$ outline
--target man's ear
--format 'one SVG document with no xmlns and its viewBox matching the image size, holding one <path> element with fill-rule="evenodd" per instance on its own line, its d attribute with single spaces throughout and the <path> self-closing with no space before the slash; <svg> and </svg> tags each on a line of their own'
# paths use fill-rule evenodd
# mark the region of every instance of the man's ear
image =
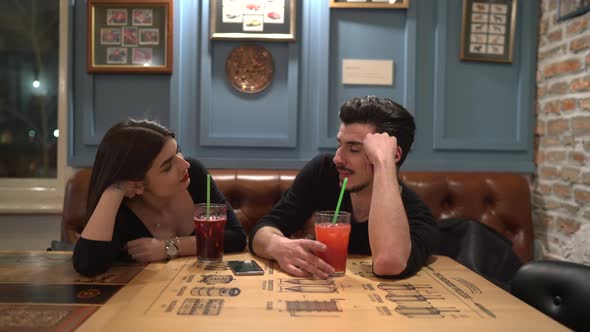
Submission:
<svg viewBox="0 0 590 332">
<path fill-rule="evenodd" d="M 396 164 L 398 164 L 402 157 L 402 150 L 400 146 L 397 146 L 395 155 L 394 160 Z"/>
</svg>

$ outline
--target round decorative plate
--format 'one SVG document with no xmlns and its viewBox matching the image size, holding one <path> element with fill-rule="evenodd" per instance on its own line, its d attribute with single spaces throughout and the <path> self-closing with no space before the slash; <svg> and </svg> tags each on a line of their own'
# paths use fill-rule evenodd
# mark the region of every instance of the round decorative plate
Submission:
<svg viewBox="0 0 590 332">
<path fill-rule="evenodd" d="M 271 53 L 264 47 L 257 45 L 242 45 L 233 49 L 230 53 L 226 61 L 226 75 L 232 86 L 239 91 L 246 93 L 256 93 L 261 91 L 268 87 L 272 81 L 274 72 L 274 66 Z"/>
</svg>

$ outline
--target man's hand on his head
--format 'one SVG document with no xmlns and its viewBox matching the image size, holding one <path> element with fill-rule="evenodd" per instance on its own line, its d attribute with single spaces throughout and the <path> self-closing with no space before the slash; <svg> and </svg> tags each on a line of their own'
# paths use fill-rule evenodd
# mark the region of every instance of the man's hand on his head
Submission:
<svg viewBox="0 0 590 332">
<path fill-rule="evenodd" d="M 318 253 L 326 250 L 326 246 L 320 242 L 307 239 L 292 240 L 282 236 L 274 236 L 269 246 L 269 250 L 272 256 L 279 264 L 282 270 L 292 275 L 300 277 L 315 276 L 324 279 L 334 272 L 334 268 L 329 265 L 317 256 Z"/>
<path fill-rule="evenodd" d="M 367 158 L 371 164 L 376 165 L 388 162 L 393 162 L 395 165 L 396 154 L 398 146 L 396 137 L 390 136 L 386 133 L 368 133 L 363 140 L 363 149 Z"/>
</svg>

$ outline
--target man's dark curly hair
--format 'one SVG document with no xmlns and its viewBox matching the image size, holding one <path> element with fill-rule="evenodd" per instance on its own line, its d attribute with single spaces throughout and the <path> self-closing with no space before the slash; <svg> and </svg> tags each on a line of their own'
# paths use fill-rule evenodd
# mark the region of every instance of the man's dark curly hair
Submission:
<svg viewBox="0 0 590 332">
<path fill-rule="evenodd" d="M 386 133 L 397 138 L 397 142 L 402 151 L 401 159 L 398 164 L 398 167 L 402 165 L 413 143 L 416 128 L 413 116 L 401 105 L 387 98 L 381 98 L 374 96 L 368 96 L 361 98 L 352 98 L 345 102 L 341 107 L 339 115 L 341 122 L 347 125 L 357 123 L 374 125 L 376 129 L 375 133 Z"/>
</svg>

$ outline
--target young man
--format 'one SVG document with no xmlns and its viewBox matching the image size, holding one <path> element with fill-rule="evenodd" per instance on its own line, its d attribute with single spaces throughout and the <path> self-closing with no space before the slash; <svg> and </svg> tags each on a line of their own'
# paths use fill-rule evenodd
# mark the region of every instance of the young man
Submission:
<svg viewBox="0 0 590 332">
<path fill-rule="evenodd" d="M 335 155 L 321 155 L 313 159 L 301 170 L 290 188 L 275 207 L 257 223 L 250 235 L 250 251 L 259 256 L 276 260 L 284 271 L 296 276 L 315 276 L 323 279 L 334 272 L 333 268 L 318 257 L 317 253 L 326 250 L 325 244 L 309 239 L 289 239 L 291 235 L 302 228 L 316 210 L 335 210 L 343 178 L 349 178 L 340 210 L 351 212 L 351 232 L 349 242 L 349 253 L 372 255 L 373 271 L 376 275 L 402 278 L 413 274 L 425 264 L 426 260 L 438 245 L 439 233 L 429 209 L 420 198 L 398 179 L 398 170 L 405 159 L 414 140 L 415 124 L 412 115 L 400 105 L 388 99 L 370 96 L 363 98 L 352 98 L 342 105 L 339 116 L 341 123 L 337 138 L 339 144 Z"/>
</svg>

